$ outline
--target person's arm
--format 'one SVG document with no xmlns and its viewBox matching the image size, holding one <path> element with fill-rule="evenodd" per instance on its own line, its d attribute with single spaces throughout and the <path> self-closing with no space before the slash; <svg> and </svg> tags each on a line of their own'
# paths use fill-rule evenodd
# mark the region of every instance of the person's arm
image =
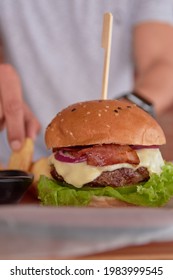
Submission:
<svg viewBox="0 0 173 280">
<path fill-rule="evenodd" d="M 0 131 L 6 127 L 7 131 L 8 140 L 10 145 L 13 150 L 17 150 L 20 148 L 25 137 L 30 137 L 34 139 L 40 128 L 40 125 L 38 121 L 23 99 L 21 85 L 19 77 L 15 69 L 10 65 L 1 63 L 0 66 Z"/>
<path fill-rule="evenodd" d="M 133 41 L 134 56 L 136 75 L 134 90 L 147 99 L 153 103 L 155 107 L 156 113 L 162 113 L 173 101 L 173 26 L 165 23 L 153 22 L 146 23 L 140 23 L 134 28 Z"/>
</svg>

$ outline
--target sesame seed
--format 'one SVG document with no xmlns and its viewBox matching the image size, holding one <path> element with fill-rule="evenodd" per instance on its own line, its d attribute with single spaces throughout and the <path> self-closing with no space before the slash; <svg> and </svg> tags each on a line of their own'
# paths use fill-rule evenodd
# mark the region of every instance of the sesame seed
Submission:
<svg viewBox="0 0 173 280">
<path fill-rule="evenodd" d="M 98 116 L 101 117 L 101 113 L 98 113 Z"/>
<path fill-rule="evenodd" d="M 88 114 L 86 115 L 90 114 L 92 113 L 88 111 L 86 114 Z"/>
<path fill-rule="evenodd" d="M 63 119 L 59 120 L 62 122 L 65 120 Z"/>
<path fill-rule="evenodd" d="M 107 108 L 109 108 L 109 105 L 104 106 Z"/>
</svg>

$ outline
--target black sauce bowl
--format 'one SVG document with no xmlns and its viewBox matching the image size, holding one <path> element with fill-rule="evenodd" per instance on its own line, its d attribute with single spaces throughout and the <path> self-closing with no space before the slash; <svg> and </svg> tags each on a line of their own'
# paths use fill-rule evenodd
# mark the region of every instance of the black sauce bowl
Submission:
<svg viewBox="0 0 173 280">
<path fill-rule="evenodd" d="M 32 183 L 34 178 L 33 174 L 24 171 L 16 170 L 2 170 L 4 171 L 0 171 L 0 204 L 10 204 L 19 202 L 25 193 L 29 188 L 29 187 Z"/>
</svg>

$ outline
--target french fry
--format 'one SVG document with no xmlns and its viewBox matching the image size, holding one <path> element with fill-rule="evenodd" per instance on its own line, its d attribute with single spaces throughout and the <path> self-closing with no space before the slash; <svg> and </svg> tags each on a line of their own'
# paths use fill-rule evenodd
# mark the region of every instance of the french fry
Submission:
<svg viewBox="0 0 173 280">
<path fill-rule="evenodd" d="M 47 157 L 43 157 L 38 160 L 32 163 L 30 171 L 33 175 L 34 173 L 34 182 L 38 182 L 39 179 L 41 175 L 44 175 L 50 178 L 51 178 L 50 172 L 50 168 L 48 164 L 48 159 Z"/>
<path fill-rule="evenodd" d="M 34 181 L 30 190 L 35 197 L 37 197 L 37 184 L 39 179 L 41 175 L 44 175 L 50 178 L 51 178 L 50 169 L 49 165 L 48 164 L 48 159 L 47 157 L 43 157 L 38 160 L 32 163 L 30 170 L 30 171 L 34 176 Z"/>
<path fill-rule="evenodd" d="M 1 162 L 0 164 L 0 170 L 3 170 L 4 168 L 3 164 Z"/>
<path fill-rule="evenodd" d="M 14 169 L 26 171 L 29 171 L 33 158 L 34 148 L 34 144 L 32 139 L 30 138 L 26 138 L 21 149 L 18 151 L 13 151 L 9 159 L 8 168 L 9 169 Z"/>
</svg>

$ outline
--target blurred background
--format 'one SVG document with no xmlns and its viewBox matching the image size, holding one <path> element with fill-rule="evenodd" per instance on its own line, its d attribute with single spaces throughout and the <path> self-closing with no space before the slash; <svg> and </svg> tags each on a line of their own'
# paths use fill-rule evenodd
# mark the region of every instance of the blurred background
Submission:
<svg viewBox="0 0 173 280">
<path fill-rule="evenodd" d="M 173 102 L 168 109 L 164 112 L 156 117 L 157 120 L 163 129 L 166 136 L 167 143 L 165 144 L 167 145 L 162 146 L 161 149 L 163 156 L 164 159 L 168 161 L 173 161 Z M 0 63 L 4 62 L 3 61 L 3 54 L 2 45 L 0 41 Z"/>
</svg>

